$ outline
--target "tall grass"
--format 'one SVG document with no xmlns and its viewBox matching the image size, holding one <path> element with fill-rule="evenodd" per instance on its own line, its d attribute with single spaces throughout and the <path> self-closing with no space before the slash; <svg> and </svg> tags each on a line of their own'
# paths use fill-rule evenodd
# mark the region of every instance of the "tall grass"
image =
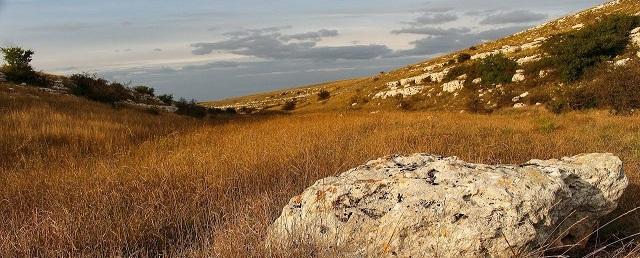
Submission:
<svg viewBox="0 0 640 258">
<path fill-rule="evenodd" d="M 277 217 L 288 200 L 318 179 L 339 173 L 371 159 L 390 154 L 424 152 L 458 156 L 467 161 L 489 163 L 518 163 L 534 158 L 555 158 L 585 152 L 613 152 L 623 158 L 627 174 L 633 182 L 613 217 L 640 205 L 635 196 L 639 193 L 640 117 L 616 117 L 604 112 L 571 113 L 557 116 L 538 110 L 496 114 L 490 116 L 450 113 L 410 112 L 297 114 L 271 117 L 237 119 L 226 123 L 204 125 L 172 116 L 158 116 L 125 110 L 114 111 L 107 107 L 72 99 L 46 99 L 42 97 L 30 104 L 18 104 L 5 93 L 0 93 L 2 122 L 0 126 L 3 165 L 0 176 L 0 256 L 138 256 L 159 255 L 204 257 L 266 257 L 262 244 L 267 226 Z M 640 219 L 633 214 L 606 227 L 598 237 L 603 240 L 618 234 L 639 232 Z M 303 257 L 312 255 L 310 249 L 291 250 L 285 255 Z M 46 139 L 63 139 L 61 144 Z"/>
</svg>

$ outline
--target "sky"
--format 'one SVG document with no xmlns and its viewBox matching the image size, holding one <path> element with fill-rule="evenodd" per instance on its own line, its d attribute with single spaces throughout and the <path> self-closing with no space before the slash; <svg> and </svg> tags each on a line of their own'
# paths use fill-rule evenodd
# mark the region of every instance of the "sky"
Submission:
<svg viewBox="0 0 640 258">
<path fill-rule="evenodd" d="M 19 46 L 35 50 L 33 65 L 36 69 L 56 74 L 95 73 L 114 81 L 154 87 L 158 93 L 172 93 L 176 96 L 204 101 L 322 82 L 370 75 L 397 68 L 436 56 L 515 33 L 544 22 L 606 2 L 602 0 L 331 0 L 318 1 L 298 0 L 108 0 L 0 0 L 0 46 Z"/>
</svg>

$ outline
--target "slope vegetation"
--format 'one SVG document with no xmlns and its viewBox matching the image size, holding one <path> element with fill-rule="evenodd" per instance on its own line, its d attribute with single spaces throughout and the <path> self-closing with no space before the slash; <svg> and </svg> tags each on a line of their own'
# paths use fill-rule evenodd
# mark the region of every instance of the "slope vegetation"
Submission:
<svg viewBox="0 0 640 258">
<path fill-rule="evenodd" d="M 386 73 L 381 73 L 368 78 L 361 78 L 315 85 L 294 89 L 204 103 L 209 106 L 237 108 L 247 113 L 263 110 L 279 110 L 295 101 L 295 110 L 301 112 L 347 110 L 361 109 L 371 111 L 399 109 L 410 110 L 437 110 L 481 112 L 493 112 L 499 109 L 543 105 L 556 112 L 596 107 L 614 109 L 620 113 L 639 108 L 633 105 L 614 103 L 609 99 L 602 99 L 603 95 L 622 90 L 629 95 L 638 95 L 638 89 L 627 89 L 626 85 L 630 80 L 636 82 L 640 60 L 638 53 L 640 40 L 640 17 L 640 3 L 633 0 L 617 0 L 553 21 L 496 41 L 475 46 Z M 318 96 L 323 91 L 329 92 L 330 98 Z M 607 92 L 610 83 L 620 87 Z M 615 77 L 608 74 L 615 72 Z"/>
</svg>

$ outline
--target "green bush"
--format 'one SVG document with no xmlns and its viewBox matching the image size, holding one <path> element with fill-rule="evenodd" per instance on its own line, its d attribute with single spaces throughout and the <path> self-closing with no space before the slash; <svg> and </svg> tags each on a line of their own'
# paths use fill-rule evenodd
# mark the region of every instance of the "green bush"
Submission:
<svg viewBox="0 0 640 258">
<path fill-rule="evenodd" d="M 159 99 L 163 102 L 168 105 L 171 105 L 173 102 L 173 98 L 174 98 L 172 94 L 164 94 L 159 96 L 158 95 L 158 100 Z"/>
<path fill-rule="evenodd" d="M 512 81 L 512 78 L 516 71 L 518 63 L 508 58 L 503 54 L 495 54 L 497 55 L 492 55 L 482 60 L 478 64 L 478 71 L 482 79 L 483 83 L 490 84 L 508 83 Z"/>
<path fill-rule="evenodd" d="M 330 92 L 326 90 L 322 89 L 324 90 L 322 90 L 316 95 L 318 95 L 318 99 L 322 101 L 322 100 L 326 100 L 330 98 L 331 96 Z"/>
<path fill-rule="evenodd" d="M 143 94 L 145 94 L 153 96 L 155 90 L 153 88 L 146 86 L 136 86 L 132 88 L 132 89 L 138 93 Z"/>
<path fill-rule="evenodd" d="M 569 110 L 580 110 L 594 108 L 609 108 L 619 114 L 626 114 L 634 110 L 640 109 L 640 64 L 636 63 L 632 63 L 624 67 L 619 67 L 612 69 L 598 69 L 596 72 L 588 74 L 590 79 L 576 87 L 564 87 L 557 93 L 553 101 L 550 101 L 547 106 L 553 112 L 558 113 Z"/>
<path fill-rule="evenodd" d="M 561 78 L 567 82 L 572 82 L 577 80 L 584 74 L 585 70 L 602 61 L 609 59 L 618 55 L 624 51 L 630 41 L 629 34 L 632 29 L 640 25 L 640 18 L 635 16 L 615 15 L 606 18 L 596 24 L 586 27 L 581 30 L 560 34 L 551 38 L 542 45 L 543 50 L 551 56 L 540 62 L 551 65 L 560 72 Z"/>
<path fill-rule="evenodd" d="M 74 85 L 72 89 L 73 94 L 86 97 L 93 100 L 108 103 L 113 103 L 127 100 L 132 98 L 131 92 L 122 84 L 114 82 L 110 82 L 93 74 L 84 73 L 82 74 L 73 74 L 70 78 Z"/>
<path fill-rule="evenodd" d="M 297 105 L 297 101 L 294 99 L 293 100 L 289 100 L 284 103 L 282 107 L 282 110 L 286 111 L 290 111 L 295 110 L 295 109 Z"/>
<path fill-rule="evenodd" d="M 640 65 L 636 63 L 623 67 L 619 67 L 610 71 L 605 72 L 594 81 L 590 83 L 589 88 L 598 100 L 598 104 L 603 107 L 607 107 L 612 109 L 619 113 L 624 114 L 628 113 L 632 110 L 640 109 Z"/>
<path fill-rule="evenodd" d="M 457 56 L 457 62 L 459 63 L 463 63 L 471 59 L 471 55 L 467 53 L 462 53 Z"/>
<path fill-rule="evenodd" d="M 186 99 L 182 98 L 181 99 L 175 102 L 175 106 L 179 109 L 176 112 L 177 114 L 189 116 L 198 118 L 202 118 L 206 117 L 206 116 L 209 111 L 207 108 L 197 104 L 198 103 L 194 100 L 188 101 Z"/>
<path fill-rule="evenodd" d="M 473 63 L 464 64 L 456 66 L 450 69 L 450 70 L 445 77 L 444 80 L 447 81 L 455 80 L 458 77 L 462 75 L 466 74 L 468 78 L 477 78 L 479 75 L 478 67 L 478 63 L 477 62 L 473 62 Z"/>
<path fill-rule="evenodd" d="M 559 129 L 559 125 L 552 119 L 548 117 L 541 117 L 536 120 L 536 122 L 538 126 L 538 130 L 542 133 L 548 134 Z"/>
</svg>

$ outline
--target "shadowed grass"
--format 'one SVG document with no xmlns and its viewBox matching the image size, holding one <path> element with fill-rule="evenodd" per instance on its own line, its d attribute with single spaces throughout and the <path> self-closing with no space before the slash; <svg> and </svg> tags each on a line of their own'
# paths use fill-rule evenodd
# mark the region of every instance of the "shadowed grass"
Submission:
<svg viewBox="0 0 640 258">
<path fill-rule="evenodd" d="M 0 256 L 134 256 L 161 255 L 239 257 L 262 257 L 268 252 L 261 247 L 267 226 L 277 217 L 288 200 L 320 178 L 337 174 L 368 160 L 391 154 L 422 152 L 457 156 L 469 162 L 494 163 L 520 163 L 533 158 L 555 158 L 587 152 L 612 152 L 624 159 L 626 172 L 632 183 L 612 218 L 638 206 L 638 161 L 640 157 L 640 117 L 611 116 L 606 112 L 571 113 L 558 116 L 534 109 L 487 116 L 438 112 L 393 112 L 373 114 L 361 112 L 304 114 L 269 117 L 236 119 L 228 123 L 200 123 L 168 115 L 156 116 L 133 110 L 114 110 L 109 107 L 68 97 L 33 97 L 10 94 L 0 87 L 1 124 L 0 215 Z M 604 228 L 598 237 L 605 241 L 612 235 L 638 232 L 640 223 L 636 214 L 631 214 Z M 276 256 L 303 257 L 320 254 L 314 248 L 302 247 Z"/>
</svg>

